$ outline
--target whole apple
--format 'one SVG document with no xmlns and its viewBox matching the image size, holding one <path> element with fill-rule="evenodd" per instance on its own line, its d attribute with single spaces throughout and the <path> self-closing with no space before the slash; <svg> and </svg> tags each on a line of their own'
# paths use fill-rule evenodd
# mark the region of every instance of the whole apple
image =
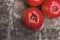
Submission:
<svg viewBox="0 0 60 40">
<path fill-rule="evenodd" d="M 26 3 L 31 6 L 37 6 L 43 3 L 43 0 L 25 0 Z"/>
<path fill-rule="evenodd" d="M 60 1 L 58 0 L 45 0 L 45 1 L 42 6 L 41 11 L 42 9 L 43 14 L 49 18 L 55 18 L 60 16 Z"/>
<path fill-rule="evenodd" d="M 31 30 L 36 30 L 40 28 L 42 26 L 43 22 L 44 19 L 42 14 L 40 10 L 38 8 L 34 7 L 29 7 L 31 8 L 27 8 L 26 11 L 25 9 L 22 15 L 22 22 L 25 26 L 27 28 Z"/>
</svg>

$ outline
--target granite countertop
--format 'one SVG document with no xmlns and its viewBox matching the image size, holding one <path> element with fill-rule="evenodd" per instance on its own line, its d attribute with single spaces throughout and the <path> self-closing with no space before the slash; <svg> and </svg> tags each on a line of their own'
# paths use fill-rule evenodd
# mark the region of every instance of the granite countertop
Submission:
<svg viewBox="0 0 60 40">
<path fill-rule="evenodd" d="M 9 0 L 0 0 L 0 40 L 60 40 L 60 17 L 52 19 L 45 17 L 44 18 L 44 22 L 41 28 L 37 30 L 33 31 L 34 30 L 29 30 L 24 27 L 25 26 L 21 24 L 21 15 L 24 9 L 27 7 L 23 0 L 11 0 L 13 1 Z"/>
</svg>

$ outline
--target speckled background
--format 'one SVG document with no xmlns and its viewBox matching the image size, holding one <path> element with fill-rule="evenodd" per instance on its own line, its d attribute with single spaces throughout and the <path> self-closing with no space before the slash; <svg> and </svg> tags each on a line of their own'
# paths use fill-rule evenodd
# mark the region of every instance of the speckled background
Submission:
<svg viewBox="0 0 60 40">
<path fill-rule="evenodd" d="M 24 9 L 27 7 L 23 0 L 0 0 L 0 40 L 60 40 L 60 17 L 52 19 L 45 17 L 44 18 L 44 22 L 41 28 L 37 30 L 34 30 L 36 31 L 26 29 L 21 23 L 21 15 Z"/>
</svg>

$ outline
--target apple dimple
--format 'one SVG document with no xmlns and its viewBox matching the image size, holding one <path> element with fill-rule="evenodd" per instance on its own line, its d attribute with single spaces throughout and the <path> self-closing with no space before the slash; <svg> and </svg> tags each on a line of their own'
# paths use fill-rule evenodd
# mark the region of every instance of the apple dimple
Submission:
<svg viewBox="0 0 60 40">
<path fill-rule="evenodd" d="M 34 15 L 33 14 L 31 18 L 34 22 L 36 20 L 36 16 Z"/>
<path fill-rule="evenodd" d="M 53 6 L 52 9 L 52 11 L 57 11 L 58 9 L 58 7 L 57 6 Z"/>
<path fill-rule="evenodd" d="M 36 23 L 37 19 L 36 16 L 32 15 L 34 16 L 31 16 L 31 21 L 29 22 L 33 23 Z"/>
<path fill-rule="evenodd" d="M 40 20 L 37 19 L 37 15 L 38 16 L 35 11 L 32 11 L 30 15 L 30 20 L 29 18 L 30 22 L 35 23 L 36 23 Z"/>
<path fill-rule="evenodd" d="M 56 14 L 59 13 L 60 9 L 59 11 L 60 7 L 58 3 L 54 1 L 55 2 L 52 2 L 50 10 L 51 12 Z"/>
</svg>

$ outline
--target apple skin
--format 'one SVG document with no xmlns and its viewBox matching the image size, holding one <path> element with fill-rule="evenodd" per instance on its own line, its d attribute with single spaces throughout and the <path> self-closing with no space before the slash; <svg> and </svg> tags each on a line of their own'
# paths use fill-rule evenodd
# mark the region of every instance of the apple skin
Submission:
<svg viewBox="0 0 60 40">
<path fill-rule="evenodd" d="M 28 8 L 25 10 L 24 11 L 21 18 L 22 18 L 22 22 L 25 26 L 27 28 L 31 30 L 35 30 L 39 29 L 42 25 L 44 20 L 43 16 L 41 12 L 38 8 L 34 7 L 29 7 L 31 8 Z"/>
<path fill-rule="evenodd" d="M 25 0 L 26 3 L 31 6 L 38 6 L 42 4 L 43 2 L 43 0 Z"/>
<path fill-rule="evenodd" d="M 45 1 L 42 6 L 41 9 L 44 15 L 48 17 L 49 18 L 55 18 L 60 16 L 60 0 L 45 0 Z"/>
</svg>

